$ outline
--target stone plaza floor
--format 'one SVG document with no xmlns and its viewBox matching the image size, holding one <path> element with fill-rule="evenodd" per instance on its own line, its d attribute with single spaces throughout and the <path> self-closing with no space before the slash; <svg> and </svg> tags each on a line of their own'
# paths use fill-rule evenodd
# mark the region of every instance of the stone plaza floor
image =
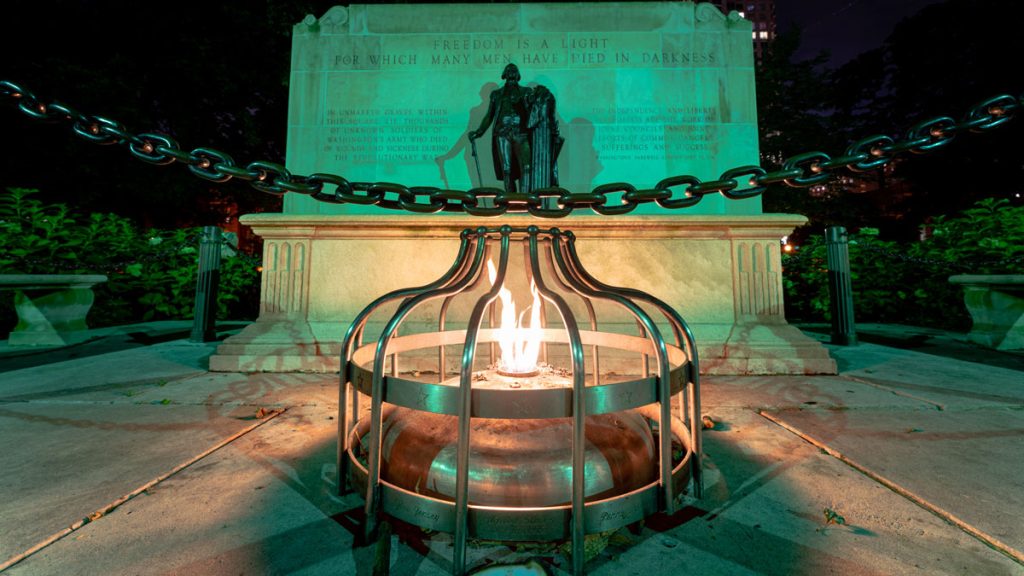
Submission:
<svg viewBox="0 0 1024 576">
<path fill-rule="evenodd" d="M 330 374 L 210 373 L 205 365 L 216 344 L 189 344 L 185 325 L 166 323 L 104 333 L 96 340 L 65 349 L 23 352 L 0 346 L 0 571 L 13 576 L 63 574 L 371 574 L 376 548 L 356 545 L 361 498 L 336 496 L 335 455 L 337 380 Z M 859 347 L 828 347 L 841 369 L 837 376 L 715 376 L 702 379 L 703 410 L 716 424 L 704 433 L 706 494 L 672 517 L 652 516 L 638 533 L 620 530 L 586 566 L 588 574 L 723 574 L 960 574 L 981 575 L 1024 574 L 1024 355 L 992 352 L 967 345 L 956 335 L 899 326 L 863 326 Z M 447 574 L 451 567 L 450 536 L 405 529 L 392 535 L 391 574 Z M 474 569 L 535 558 L 550 574 L 568 574 L 572 562 L 555 547 L 516 549 L 493 545 L 470 549 Z"/>
</svg>

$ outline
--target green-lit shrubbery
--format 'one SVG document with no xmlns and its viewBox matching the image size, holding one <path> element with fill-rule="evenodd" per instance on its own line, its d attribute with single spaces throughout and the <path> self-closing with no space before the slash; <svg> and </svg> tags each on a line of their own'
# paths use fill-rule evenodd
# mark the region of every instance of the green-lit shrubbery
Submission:
<svg viewBox="0 0 1024 576">
<path fill-rule="evenodd" d="M 960 287 L 949 284 L 948 277 L 957 274 L 999 274 L 1020 273 L 1024 266 L 1024 207 L 1014 207 L 1004 200 L 987 199 L 954 218 L 938 218 L 933 222 L 931 236 L 925 241 L 904 244 L 880 239 L 877 230 L 865 229 L 850 236 L 849 248 L 854 299 L 854 315 L 858 322 L 897 323 L 960 330 L 969 329 L 970 323 Z M 783 262 L 787 317 L 790 321 L 819 322 L 829 320 L 826 251 L 823 237 L 817 235 L 808 240 L 795 255 L 784 255 Z"/>
<path fill-rule="evenodd" d="M 163 319 L 187 319 L 192 317 L 197 273 L 199 228 L 159 231 L 140 231 L 130 220 L 111 214 L 74 215 L 64 204 L 45 204 L 31 197 L 35 190 L 13 188 L 0 197 L 0 274 L 106 274 L 110 280 L 94 287 L 96 301 L 89 315 L 90 326 L 96 327 Z M 218 319 L 241 319 L 255 317 L 258 305 L 258 264 L 227 247 L 223 249 L 218 298 Z M 9 291 L 2 293 L 2 328 L 6 334 L 14 325 L 13 300 Z"/>
</svg>

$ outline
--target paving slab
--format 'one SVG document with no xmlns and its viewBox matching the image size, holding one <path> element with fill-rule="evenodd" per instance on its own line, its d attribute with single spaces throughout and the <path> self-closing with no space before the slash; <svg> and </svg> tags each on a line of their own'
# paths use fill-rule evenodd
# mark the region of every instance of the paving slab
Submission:
<svg viewBox="0 0 1024 576">
<path fill-rule="evenodd" d="M 649 569 L 632 573 L 761 574 L 1019 574 L 1021 567 L 945 522 L 750 411 L 707 406 L 716 411 L 725 430 L 705 433 L 709 486 L 705 499 L 693 505 L 707 513 L 666 533 L 679 541 L 685 552 L 662 549 L 672 543 L 655 537 L 647 545 L 623 552 L 627 561 L 634 557 Z M 830 509 L 844 518 L 844 524 L 827 523 L 825 511 Z M 660 568 L 677 561 L 671 572 Z"/>
<path fill-rule="evenodd" d="M 40 399 L 52 399 L 63 396 L 80 394 L 92 390 L 112 389 L 140 384 L 178 379 L 206 373 L 207 360 L 215 348 L 215 344 L 194 344 L 179 340 L 145 347 L 118 351 L 7 372 L 0 374 L 0 401 L 26 401 Z"/>
<path fill-rule="evenodd" d="M 353 534 L 332 518 L 359 506 L 356 495 L 342 499 L 335 496 L 334 465 L 336 423 L 333 406 L 322 408 L 294 408 L 111 513 L 9 570 L 10 574 L 186 574 L 258 574 L 281 573 L 347 574 L 368 573 L 374 551 L 370 548 L 352 548 Z M 401 555 L 422 563 L 421 557 L 407 550 Z"/>
<path fill-rule="evenodd" d="M 1017 406 L 1024 404 L 1024 371 L 994 366 L 988 366 L 956 359 L 868 344 L 855 347 L 830 347 L 830 351 L 844 367 L 841 373 L 844 377 L 857 379 L 938 403 L 944 407 L 959 408 L 1000 405 Z"/>
<path fill-rule="evenodd" d="M 900 486 L 1015 550 L 1024 559 L 1024 525 L 1020 522 L 1024 508 L 1024 410 L 977 409 L 972 411 L 946 412 L 931 411 L 905 412 L 895 419 L 892 414 L 878 411 L 849 411 L 838 417 L 815 410 L 776 412 L 775 416 L 796 429 L 833 449 L 876 474 Z"/>
<path fill-rule="evenodd" d="M 799 409 L 816 407 L 833 411 L 840 411 L 851 408 L 883 408 L 897 410 L 937 409 L 936 405 L 926 399 L 863 380 L 841 376 L 719 376 L 703 377 L 701 392 L 703 405 L 708 408 L 745 408 L 756 412 L 761 409 Z"/>
<path fill-rule="evenodd" d="M 198 345 L 177 341 L 7 372 L 0 376 L 0 436 L 4 441 L 0 473 L 0 562 L 17 555 L 165 473 L 252 423 L 257 407 L 229 406 L 214 395 L 232 395 L 231 388 L 211 389 L 202 382 L 187 383 L 190 377 L 206 374 L 203 366 L 214 345 Z"/>
<path fill-rule="evenodd" d="M 1024 529 L 1019 520 L 1024 511 L 1024 372 L 905 350 L 864 344 L 854 347 L 832 349 L 840 365 L 847 369 L 838 378 L 849 381 L 849 386 L 868 386 L 911 400 L 882 407 L 849 402 L 824 406 L 817 404 L 777 404 L 765 410 L 775 419 L 895 486 L 1005 549 L 1024 560 Z"/>
<path fill-rule="evenodd" d="M 4 440 L 3 464 L 0 468 L 0 490 L 5 496 L 0 502 L 0 561 L 23 551 L 158 476 L 247 425 L 246 421 L 213 415 L 203 406 L 147 405 L 100 405 L 84 402 L 55 404 L 32 402 L 0 405 L 0 435 Z"/>
<path fill-rule="evenodd" d="M 357 495 L 335 496 L 336 376 L 305 374 L 212 374 L 205 371 L 212 345 L 191 345 L 178 340 L 0 374 L 0 436 L 5 442 L 0 478 L 0 548 L 7 550 L 8 538 L 31 541 L 30 530 L 50 534 L 50 522 L 95 500 L 119 496 L 262 421 L 262 424 L 3 572 L 14 575 L 85 574 L 372 574 L 375 548 L 356 545 L 362 501 Z M 702 408 L 717 421 L 705 434 L 707 494 L 702 501 L 691 500 L 675 517 L 654 516 L 636 533 L 621 529 L 586 567 L 589 575 L 627 574 L 852 574 L 1024 574 L 1024 565 L 759 414 L 762 410 L 817 432 L 824 446 L 856 455 L 908 488 L 938 501 L 960 503 L 978 514 L 968 520 L 1008 539 L 1018 538 L 1012 521 L 1024 512 L 1018 466 L 1022 444 L 1021 372 L 871 345 L 831 349 L 845 372 L 838 376 L 705 377 Z M 451 537 L 399 525 L 391 539 L 391 574 L 448 574 L 451 568 Z M 555 547 L 513 548 L 477 543 L 468 554 L 473 567 L 538 558 L 553 575 L 567 574 L 572 562 Z M 281 409 L 285 412 L 265 421 L 255 419 L 259 409 Z M 77 511 L 62 521 L 58 529 L 82 516 Z M 7 505 L 10 493 L 22 504 Z"/>
<path fill-rule="evenodd" d="M 638 534 L 620 530 L 605 550 L 587 564 L 588 573 L 599 576 L 629 574 L 854 574 L 1018 574 L 1020 565 L 744 407 L 719 406 L 709 401 L 704 404 L 719 417 L 719 426 L 706 434 L 708 494 L 673 517 L 653 516 Z M 282 386 L 278 375 L 249 375 L 250 390 L 278 390 L 262 401 L 278 397 L 305 398 L 304 402 L 127 503 L 8 570 L 11 575 L 60 574 L 371 574 L 374 548 L 354 545 L 361 499 L 355 495 L 335 497 L 334 459 L 336 423 L 332 380 L 317 376 Z M 411 530 L 392 536 L 391 573 L 429 575 L 450 573 L 450 536 Z M 479 567 L 489 562 L 511 562 L 539 554 L 500 546 L 471 549 L 470 559 Z M 567 574 L 571 564 L 563 554 L 547 549 L 539 558 L 552 574 Z M 826 522 L 826 508 L 845 517 L 842 525 Z M 240 375 L 223 375 L 223 380 L 238 388 Z"/>
</svg>

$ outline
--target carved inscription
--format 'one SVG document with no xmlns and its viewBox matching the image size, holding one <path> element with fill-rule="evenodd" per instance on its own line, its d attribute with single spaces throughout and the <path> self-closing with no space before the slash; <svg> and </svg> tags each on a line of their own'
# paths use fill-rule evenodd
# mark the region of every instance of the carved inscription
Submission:
<svg viewBox="0 0 1024 576">
<path fill-rule="evenodd" d="M 683 105 L 664 108 L 650 107 L 619 107 L 594 109 L 595 116 L 610 118 L 615 122 L 601 126 L 596 135 L 595 146 L 599 151 L 601 160 L 648 160 L 697 158 L 709 154 L 715 135 L 707 126 L 718 121 L 718 108 L 713 106 L 687 106 Z"/>
<path fill-rule="evenodd" d="M 600 514 L 599 521 L 603 524 L 615 522 L 623 522 L 627 520 L 626 514 L 620 511 L 605 511 Z"/>
<path fill-rule="evenodd" d="M 489 95 L 503 83 L 499 73 L 509 62 L 519 65 L 525 85 L 538 84 L 548 87 L 557 99 L 556 122 L 565 142 L 558 159 L 560 185 L 575 191 L 589 190 L 601 182 L 630 181 L 645 187 L 668 173 L 700 173 L 723 162 L 738 166 L 744 162 L 723 160 L 756 148 L 756 129 L 747 131 L 753 69 L 734 58 L 738 39 L 749 42 L 749 31 L 706 25 L 699 29 L 686 17 L 675 25 L 648 29 L 635 23 L 612 20 L 589 31 L 574 24 L 545 33 L 544 27 L 508 27 L 509 32 L 467 33 L 462 25 L 420 27 L 414 22 L 377 29 L 356 18 L 342 35 L 313 30 L 300 39 L 293 72 L 290 146 L 318 171 L 340 173 L 355 181 L 379 181 L 457 189 L 496 184 L 491 136 L 470 143 L 465 134 L 478 128 L 489 106 Z M 379 17 L 375 12 L 354 12 L 362 17 Z M 360 206 L 346 206 L 346 211 L 361 212 Z M 670 8 L 687 13 L 692 7 Z"/>
<path fill-rule="evenodd" d="M 332 160 L 359 163 L 369 163 L 377 161 L 400 161 L 417 162 L 430 161 L 448 148 L 450 139 L 445 129 L 449 123 L 449 110 L 445 108 L 352 108 L 336 106 L 326 109 L 325 126 L 326 136 L 323 143 L 323 150 Z"/>
<path fill-rule="evenodd" d="M 381 70 L 411 68 L 473 69 L 481 66 L 492 67 L 514 62 L 522 66 L 537 67 L 584 67 L 609 65 L 647 67 L 693 67 L 720 66 L 723 61 L 722 55 L 713 50 L 680 50 L 649 41 L 638 44 L 636 34 L 622 34 L 570 36 L 562 34 L 535 34 L 505 37 L 483 37 L 454 35 L 449 37 L 431 36 L 409 40 L 397 45 L 385 44 L 375 51 L 361 52 L 348 48 L 341 48 L 328 59 L 335 69 L 372 69 Z"/>
<path fill-rule="evenodd" d="M 564 536 L 564 516 L 560 512 L 555 514 L 534 512 L 518 513 L 496 512 L 490 511 L 486 512 L 478 511 L 475 516 L 476 534 L 481 537 L 502 539 L 507 538 L 519 540 L 525 537 L 544 539 L 549 538 L 560 538 Z"/>
<path fill-rule="evenodd" d="M 425 510 L 417 506 L 414 511 L 414 517 L 418 519 L 427 520 L 433 523 L 437 523 L 440 518 L 438 512 Z"/>
</svg>

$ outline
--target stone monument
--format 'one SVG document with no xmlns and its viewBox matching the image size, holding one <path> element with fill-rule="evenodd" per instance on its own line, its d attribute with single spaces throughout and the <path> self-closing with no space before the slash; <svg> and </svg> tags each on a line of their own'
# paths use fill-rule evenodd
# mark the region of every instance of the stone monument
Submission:
<svg viewBox="0 0 1024 576">
<path fill-rule="evenodd" d="M 736 13 L 725 15 L 712 5 L 679 2 L 585 4 L 491 4 L 355 5 L 331 8 L 320 18 L 310 16 L 294 27 L 286 166 L 295 173 L 335 172 L 352 181 L 379 181 L 465 190 L 477 186 L 507 187 L 492 171 L 496 153 L 484 138 L 474 147 L 467 134 L 478 135 L 503 69 L 515 63 L 529 91 L 548 91 L 556 104 L 545 119 L 553 137 L 565 140 L 552 163 L 553 144 L 542 159 L 531 149 L 529 165 L 551 166 L 535 178 L 538 186 L 556 183 L 574 192 L 588 192 L 601 183 L 624 182 L 648 189 L 665 177 L 689 173 L 707 181 L 736 166 L 759 164 L 751 24 Z M 692 326 L 702 351 L 702 369 L 723 373 L 834 373 L 835 365 L 821 346 L 787 325 L 783 314 L 779 239 L 806 220 L 798 215 L 762 214 L 760 199 L 728 200 L 716 194 L 685 210 L 667 211 L 651 202 L 624 216 L 602 216 L 579 210 L 568 218 L 546 221 L 511 214 L 496 221 L 448 214 L 419 215 L 356 204 L 335 205 L 288 193 L 282 214 L 250 215 L 241 219 L 265 239 L 261 319 L 223 344 L 210 362 L 213 370 L 338 370 L 338 344 L 349 321 L 371 300 L 392 289 L 425 283 L 439 276 L 454 258 L 459 230 L 478 225 L 555 226 L 575 231 L 586 267 L 608 282 L 651 292 L 679 310 Z"/>
</svg>

